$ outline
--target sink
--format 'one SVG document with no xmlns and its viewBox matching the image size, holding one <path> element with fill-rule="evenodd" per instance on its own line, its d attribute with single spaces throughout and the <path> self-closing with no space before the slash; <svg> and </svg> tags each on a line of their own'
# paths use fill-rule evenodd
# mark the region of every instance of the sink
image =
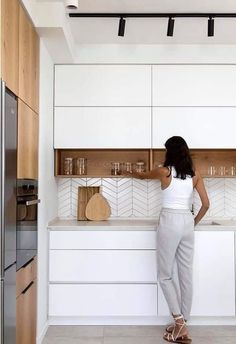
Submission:
<svg viewBox="0 0 236 344">
<path fill-rule="evenodd" d="M 205 221 L 199 221 L 201 222 L 197 225 L 209 226 L 210 225 L 219 225 L 221 224 L 216 221 L 208 220 L 203 220 Z"/>
</svg>

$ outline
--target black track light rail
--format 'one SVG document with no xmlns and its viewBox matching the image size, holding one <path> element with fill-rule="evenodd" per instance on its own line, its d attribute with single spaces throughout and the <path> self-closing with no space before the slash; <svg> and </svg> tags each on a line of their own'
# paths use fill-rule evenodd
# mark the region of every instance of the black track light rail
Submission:
<svg viewBox="0 0 236 344">
<path fill-rule="evenodd" d="M 77 13 L 73 13 L 69 13 L 70 18 L 71 17 L 82 18 L 90 17 L 90 18 L 94 17 L 99 18 L 153 18 L 170 18 L 168 17 L 175 18 L 236 18 L 236 13 Z"/>
</svg>

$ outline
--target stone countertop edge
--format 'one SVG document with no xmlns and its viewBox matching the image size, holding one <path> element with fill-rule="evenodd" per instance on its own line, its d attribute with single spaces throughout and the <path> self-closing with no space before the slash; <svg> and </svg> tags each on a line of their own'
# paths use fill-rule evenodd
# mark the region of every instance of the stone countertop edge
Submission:
<svg viewBox="0 0 236 344">
<path fill-rule="evenodd" d="M 85 231 L 87 230 L 92 231 L 97 231 L 101 230 L 105 231 L 109 230 L 116 231 L 133 231 L 137 230 L 146 231 L 155 231 L 157 228 L 158 218 L 111 218 L 107 220 L 103 221 L 78 221 L 74 218 L 75 219 L 68 218 L 64 219 L 60 218 L 56 218 L 48 223 L 48 230 L 61 231 L 65 230 L 70 231 L 74 231 L 78 230 Z M 236 219 L 234 224 L 224 225 L 225 219 L 223 220 L 221 225 L 215 225 L 203 224 L 195 226 L 195 231 L 215 231 L 219 232 L 226 231 L 236 231 Z M 221 220 L 216 220 L 220 222 Z M 229 221 L 232 222 L 232 220 Z"/>
</svg>

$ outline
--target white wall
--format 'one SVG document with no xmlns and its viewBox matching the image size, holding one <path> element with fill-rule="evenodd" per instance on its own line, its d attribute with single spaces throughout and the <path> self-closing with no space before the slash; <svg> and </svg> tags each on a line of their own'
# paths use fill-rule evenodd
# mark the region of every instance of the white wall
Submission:
<svg viewBox="0 0 236 344">
<path fill-rule="evenodd" d="M 236 45 L 200 44 L 124 44 L 81 44 L 77 45 L 76 58 L 75 63 L 142 63 L 146 64 L 165 63 L 181 63 L 221 63 L 225 64 L 236 63 Z"/>
<path fill-rule="evenodd" d="M 47 244 L 48 240 L 47 223 L 57 215 L 57 185 L 54 176 L 54 163 L 53 140 L 53 81 L 54 67 L 53 62 L 41 38 L 40 45 L 40 106 L 39 129 L 39 198 L 41 199 L 41 203 L 39 207 L 38 222 L 38 309 L 37 332 L 37 343 L 41 343 L 41 340 L 47 325 L 48 306 L 48 251 Z"/>
</svg>

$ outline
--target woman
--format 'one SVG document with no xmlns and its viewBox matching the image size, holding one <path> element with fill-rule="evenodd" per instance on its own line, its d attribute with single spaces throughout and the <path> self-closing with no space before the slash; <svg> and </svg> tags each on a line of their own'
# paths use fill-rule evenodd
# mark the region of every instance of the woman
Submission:
<svg viewBox="0 0 236 344">
<path fill-rule="evenodd" d="M 141 173 L 133 172 L 131 176 L 143 179 L 159 179 L 161 182 L 162 196 L 162 209 L 160 214 L 157 232 L 157 250 L 158 278 L 169 308 L 174 320 L 174 324 L 167 327 L 163 338 L 168 341 L 174 343 L 191 343 L 186 324 L 186 321 L 189 319 L 192 301 L 192 272 L 194 241 L 194 226 L 203 218 L 209 207 L 209 201 L 202 177 L 194 167 L 187 144 L 183 138 L 179 136 L 173 136 L 167 140 L 165 144 L 166 150 L 165 162 L 163 167 L 159 167 L 149 172 L 145 172 Z M 190 210 L 192 206 L 194 188 L 196 189 L 200 197 L 202 205 L 198 213 L 194 218 Z M 178 287 L 173 278 L 173 270 L 175 261 L 177 263 L 179 283 Z M 180 299 L 177 291 L 180 290 Z"/>
</svg>

